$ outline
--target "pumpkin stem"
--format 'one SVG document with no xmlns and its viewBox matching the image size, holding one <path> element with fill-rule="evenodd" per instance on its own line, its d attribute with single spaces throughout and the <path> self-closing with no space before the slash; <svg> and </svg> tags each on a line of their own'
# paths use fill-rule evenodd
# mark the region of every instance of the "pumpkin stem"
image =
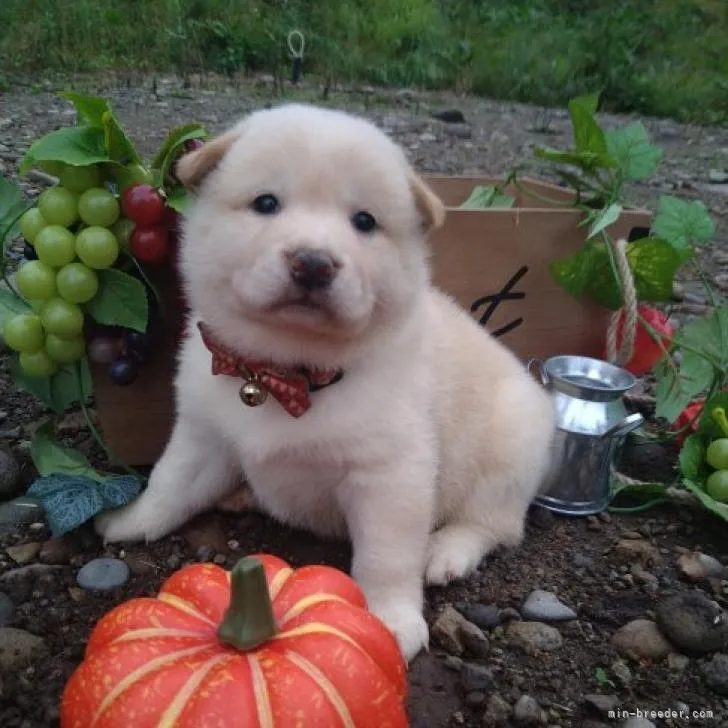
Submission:
<svg viewBox="0 0 728 728">
<path fill-rule="evenodd" d="M 268 589 L 264 568 L 261 562 L 253 557 L 245 557 L 236 564 L 231 573 L 231 598 L 228 608 L 218 629 L 218 639 L 244 651 L 255 649 L 277 633 L 277 627 L 273 613 L 272 603 Z"/>
</svg>

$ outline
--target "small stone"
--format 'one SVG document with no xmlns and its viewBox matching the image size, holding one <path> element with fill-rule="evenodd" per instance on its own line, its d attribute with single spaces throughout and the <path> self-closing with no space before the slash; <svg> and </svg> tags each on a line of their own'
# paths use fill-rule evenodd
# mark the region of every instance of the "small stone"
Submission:
<svg viewBox="0 0 728 728">
<path fill-rule="evenodd" d="M 531 621 L 556 622 L 576 619 L 577 615 L 572 609 L 561 602 L 553 593 L 542 590 L 534 590 L 527 598 L 521 610 L 523 619 Z"/>
<path fill-rule="evenodd" d="M 585 695 L 583 699 L 585 703 L 593 708 L 600 714 L 604 716 L 608 716 L 609 712 L 614 710 L 620 705 L 620 700 L 616 695 L 588 694 L 590 695 Z"/>
<path fill-rule="evenodd" d="M 610 669 L 617 681 L 623 686 L 627 686 L 632 680 L 632 673 L 626 663 L 618 659 L 613 662 Z M 668 661 L 670 656 L 668 655 Z"/>
<path fill-rule="evenodd" d="M 676 647 L 688 654 L 702 654 L 720 650 L 728 645 L 728 618 L 716 603 L 708 599 L 702 592 L 695 591 L 675 594 L 659 602 L 655 610 L 656 621 L 661 630 Z"/>
<path fill-rule="evenodd" d="M 166 564 L 169 569 L 173 570 L 177 570 L 181 565 L 181 558 L 176 554 L 171 554 L 166 560 Z"/>
<path fill-rule="evenodd" d="M 657 626 L 653 621 L 645 619 L 636 619 L 624 625 L 613 635 L 611 643 L 622 656 L 637 661 L 644 659 L 659 660 L 663 658 L 672 651 L 672 647 L 662 634 Z"/>
<path fill-rule="evenodd" d="M 708 175 L 709 182 L 712 184 L 723 184 L 728 183 L 728 171 L 724 170 L 714 169 L 710 169 Z"/>
<path fill-rule="evenodd" d="M 20 477 L 20 467 L 11 450 L 7 446 L 0 445 L 0 501 L 4 501 L 13 497 L 16 493 L 18 489 Z"/>
<path fill-rule="evenodd" d="M 712 578 L 721 578 L 723 574 L 723 566 L 720 561 L 709 555 L 699 552 L 693 552 L 681 555 L 678 559 L 678 568 L 681 574 L 687 579 L 691 581 L 700 581 Z"/>
<path fill-rule="evenodd" d="M 446 123 L 455 124 L 460 124 L 465 123 L 465 118 L 461 110 L 455 109 L 445 109 L 447 110 L 437 111 L 432 113 L 432 117 Z"/>
<path fill-rule="evenodd" d="M 50 539 L 43 544 L 38 557 L 42 563 L 47 564 L 67 565 L 76 551 L 71 541 L 65 536 L 60 537 Z"/>
<path fill-rule="evenodd" d="M 488 692 L 494 687 L 494 680 L 493 675 L 489 669 L 477 664 L 468 662 L 464 662 L 460 671 L 460 680 L 465 694 L 474 691 Z"/>
<path fill-rule="evenodd" d="M 182 534 L 192 549 L 196 552 L 203 546 L 210 547 L 216 552 L 226 552 L 228 540 L 226 530 L 220 517 L 212 515 L 204 520 L 197 520 L 183 530 Z"/>
<path fill-rule="evenodd" d="M 521 617 L 520 613 L 513 607 L 507 607 L 500 611 L 500 615 L 501 623 L 504 624 L 513 621 L 520 621 Z"/>
<path fill-rule="evenodd" d="M 633 716 L 625 720 L 622 724 L 622 728 L 656 728 L 655 724 L 651 721 L 643 716 Z"/>
<path fill-rule="evenodd" d="M 480 628 L 474 624 L 464 619 L 460 625 L 458 634 L 461 642 L 465 650 L 477 657 L 483 657 L 488 654 L 490 648 L 490 644 L 488 639 Z"/>
<path fill-rule="evenodd" d="M 630 570 L 630 573 L 639 584 L 654 584 L 658 583 L 658 578 L 653 574 L 645 569 L 639 564 L 633 564 Z"/>
<path fill-rule="evenodd" d="M 525 726 L 534 726 L 546 723 L 546 714 L 536 700 L 531 696 L 524 694 L 515 702 L 513 713 L 513 718 L 517 724 Z"/>
<path fill-rule="evenodd" d="M 724 696 L 728 696 L 728 654 L 720 653 L 714 654 L 711 660 L 703 662 L 700 666 L 700 670 L 704 681 L 707 687 L 717 694 Z"/>
<path fill-rule="evenodd" d="M 658 549 L 647 541 L 640 538 L 639 540 L 625 539 L 618 542 L 614 549 L 614 555 L 615 561 L 619 564 L 629 564 L 638 563 L 644 567 L 662 564 L 662 558 Z"/>
<path fill-rule="evenodd" d="M 485 711 L 482 724 L 483 728 L 491 728 L 494 726 L 503 726 L 509 722 L 513 713 L 513 709 L 509 702 L 503 698 L 500 694 L 494 693 L 489 699 Z"/>
<path fill-rule="evenodd" d="M 486 693 L 479 691 L 473 691 L 466 694 L 465 698 L 465 702 L 467 706 L 474 709 L 479 708 L 485 704 L 486 698 Z"/>
<path fill-rule="evenodd" d="M 552 651 L 561 647 L 563 643 L 563 639 L 559 631 L 553 627 L 540 622 L 530 621 L 519 622 L 515 621 L 508 624 L 506 635 L 511 644 L 524 650 L 527 654 L 535 655 L 543 651 Z"/>
<path fill-rule="evenodd" d="M 79 603 L 86 599 L 88 593 L 83 589 L 73 586 L 68 587 L 68 592 L 70 597 L 74 602 Z"/>
<path fill-rule="evenodd" d="M 594 559 L 579 552 L 578 552 L 572 555 L 572 562 L 576 568 L 592 569 L 594 566 Z"/>
<path fill-rule="evenodd" d="M 667 661 L 668 667 L 676 672 L 681 672 L 688 666 L 690 659 L 688 656 L 672 652 L 667 657 Z"/>
<path fill-rule="evenodd" d="M 437 141 L 437 136 L 428 132 L 420 134 L 419 138 L 421 142 L 426 143 L 431 143 Z"/>
<path fill-rule="evenodd" d="M 207 545 L 202 545 L 197 549 L 196 553 L 196 557 L 199 562 L 211 562 L 214 557 L 216 552 L 213 546 Z"/>
<path fill-rule="evenodd" d="M 602 530 L 602 524 L 599 520 L 595 515 L 589 515 L 586 519 L 587 530 L 594 531 L 598 531 Z"/>
<path fill-rule="evenodd" d="M 500 610 L 495 605 L 475 604 L 463 604 L 458 606 L 458 609 L 465 618 L 482 629 L 492 630 L 500 624 L 501 620 Z"/>
<path fill-rule="evenodd" d="M 77 576 L 77 582 L 79 586 L 87 590 L 104 591 L 114 589 L 124 585 L 130 577 L 130 569 L 124 561 L 112 558 L 97 558 L 87 563 L 79 572 Z"/>
<path fill-rule="evenodd" d="M 16 526 L 31 523 L 43 517 L 44 510 L 40 501 L 26 497 L 20 497 L 0 504 L 0 526 Z"/>
<path fill-rule="evenodd" d="M 472 139 L 472 128 L 466 124 L 451 124 L 446 126 L 444 130 L 447 135 L 462 139 Z"/>
<path fill-rule="evenodd" d="M 462 654 L 464 649 L 460 636 L 460 625 L 467 620 L 451 605 L 446 605 L 436 619 L 431 628 L 431 632 L 433 637 L 447 652 L 458 656 Z"/>
<path fill-rule="evenodd" d="M 155 572 L 155 564 L 149 557 L 136 554 L 128 554 L 125 559 L 126 562 L 132 574 L 137 575 L 147 575 Z"/>
<path fill-rule="evenodd" d="M 6 548 L 6 552 L 14 562 L 20 565 L 25 565 L 35 560 L 41 550 L 42 544 L 38 542 L 28 542 L 19 545 L 11 546 Z"/>
<path fill-rule="evenodd" d="M 642 536 L 639 531 L 629 529 L 622 531 L 622 535 L 624 539 L 633 540 L 642 540 Z"/>
<path fill-rule="evenodd" d="M 223 554 L 216 554 L 213 559 L 213 563 L 217 565 L 221 566 L 225 564 L 227 560 L 227 557 Z"/>
<path fill-rule="evenodd" d="M 51 573 L 63 567 L 54 565 L 38 564 L 31 564 L 12 569 L 0 574 L 0 583 L 10 583 L 32 576 L 40 577 Z"/>
<path fill-rule="evenodd" d="M 449 669 L 453 671 L 458 672 L 462 669 L 463 662 L 462 658 L 452 655 L 446 655 L 444 659 L 444 665 Z"/>
<path fill-rule="evenodd" d="M 0 591 L 0 627 L 4 627 L 8 625 L 12 619 L 15 609 L 14 603 L 6 593 Z"/>
<path fill-rule="evenodd" d="M 0 631 L 0 672 L 7 671 L 16 671 L 27 665 L 33 658 L 38 656 L 47 649 L 43 639 L 24 630 L 4 626 Z"/>
</svg>

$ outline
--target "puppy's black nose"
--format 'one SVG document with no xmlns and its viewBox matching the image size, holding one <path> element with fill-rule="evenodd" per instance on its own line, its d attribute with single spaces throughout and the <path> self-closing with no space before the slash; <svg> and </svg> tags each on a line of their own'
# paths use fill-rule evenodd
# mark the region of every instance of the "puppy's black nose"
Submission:
<svg viewBox="0 0 728 728">
<path fill-rule="evenodd" d="M 328 287 L 335 277 L 339 266 L 331 256 L 321 251 L 303 249 L 290 253 L 288 257 L 291 277 L 294 282 L 305 289 L 309 290 Z"/>
</svg>

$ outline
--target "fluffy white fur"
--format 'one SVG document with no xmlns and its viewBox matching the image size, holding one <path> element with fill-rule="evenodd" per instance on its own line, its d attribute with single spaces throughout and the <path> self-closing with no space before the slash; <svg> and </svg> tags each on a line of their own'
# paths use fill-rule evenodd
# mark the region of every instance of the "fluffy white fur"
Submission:
<svg viewBox="0 0 728 728">
<path fill-rule="evenodd" d="M 95 525 L 106 541 L 157 540 L 218 500 L 246 475 L 259 506 L 273 517 L 328 537 L 347 535 L 353 543 L 352 574 L 363 588 L 371 608 L 394 632 L 407 660 L 428 644 L 428 629 L 422 613 L 423 583 L 442 584 L 471 572 L 497 544 L 513 545 L 521 541 L 526 512 L 547 467 L 554 419 L 550 399 L 514 356 L 429 282 L 425 232 L 443 221 L 444 206 L 412 170 L 399 147 L 369 122 L 340 112 L 300 105 L 286 105 L 250 115 L 222 136 L 184 157 L 177 172 L 198 197 L 186 225 L 182 257 L 184 277 L 194 316 L 191 336 L 182 347 L 176 381 L 177 409 L 174 431 L 144 493 L 127 507 L 101 515 Z M 210 357 L 193 323 L 204 319 L 222 342 L 240 352 L 283 366 L 297 364 L 345 369 L 343 380 L 312 395 L 313 407 L 299 419 L 291 417 L 272 397 L 254 409 L 239 401 L 240 379 L 210 375 Z M 330 288 L 301 303 L 302 293 L 291 280 L 286 253 L 301 247 L 325 251 L 341 266 Z M 262 215 L 250 209 L 254 198 L 269 192 L 282 202 L 278 214 Z M 373 214 L 379 225 L 373 233 L 357 232 L 350 218 L 361 209 Z"/>
</svg>

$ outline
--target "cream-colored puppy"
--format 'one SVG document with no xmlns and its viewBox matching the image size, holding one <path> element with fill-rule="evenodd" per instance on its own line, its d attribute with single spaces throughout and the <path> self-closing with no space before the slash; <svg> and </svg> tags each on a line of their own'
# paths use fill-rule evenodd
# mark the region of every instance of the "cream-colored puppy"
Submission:
<svg viewBox="0 0 728 728">
<path fill-rule="evenodd" d="M 399 147 L 368 121 L 340 112 L 302 105 L 286 105 L 253 113 L 224 134 L 180 160 L 177 175 L 198 194 L 186 224 L 182 254 L 183 277 L 193 313 L 190 332 L 180 351 L 175 429 L 143 495 L 127 507 L 101 515 L 95 525 L 106 541 L 159 539 L 217 501 L 246 474 L 260 507 L 274 518 L 327 536 L 349 536 L 353 545 L 352 573 L 365 592 L 370 607 L 394 632 L 408 660 L 428 643 L 428 631 L 423 615 L 423 582 L 440 585 L 471 572 L 497 544 L 514 545 L 522 539 L 525 514 L 546 470 L 553 425 L 552 401 L 511 352 L 486 333 L 468 314 L 430 284 L 425 233 L 444 221 L 444 205 L 412 170 Z M 287 381 L 275 387 L 265 370 L 239 394 L 244 383 L 236 356 L 250 369 L 263 360 Z M 299 377 L 324 385 L 290 404 Z M 213 376 L 211 351 L 218 352 Z"/>
</svg>

